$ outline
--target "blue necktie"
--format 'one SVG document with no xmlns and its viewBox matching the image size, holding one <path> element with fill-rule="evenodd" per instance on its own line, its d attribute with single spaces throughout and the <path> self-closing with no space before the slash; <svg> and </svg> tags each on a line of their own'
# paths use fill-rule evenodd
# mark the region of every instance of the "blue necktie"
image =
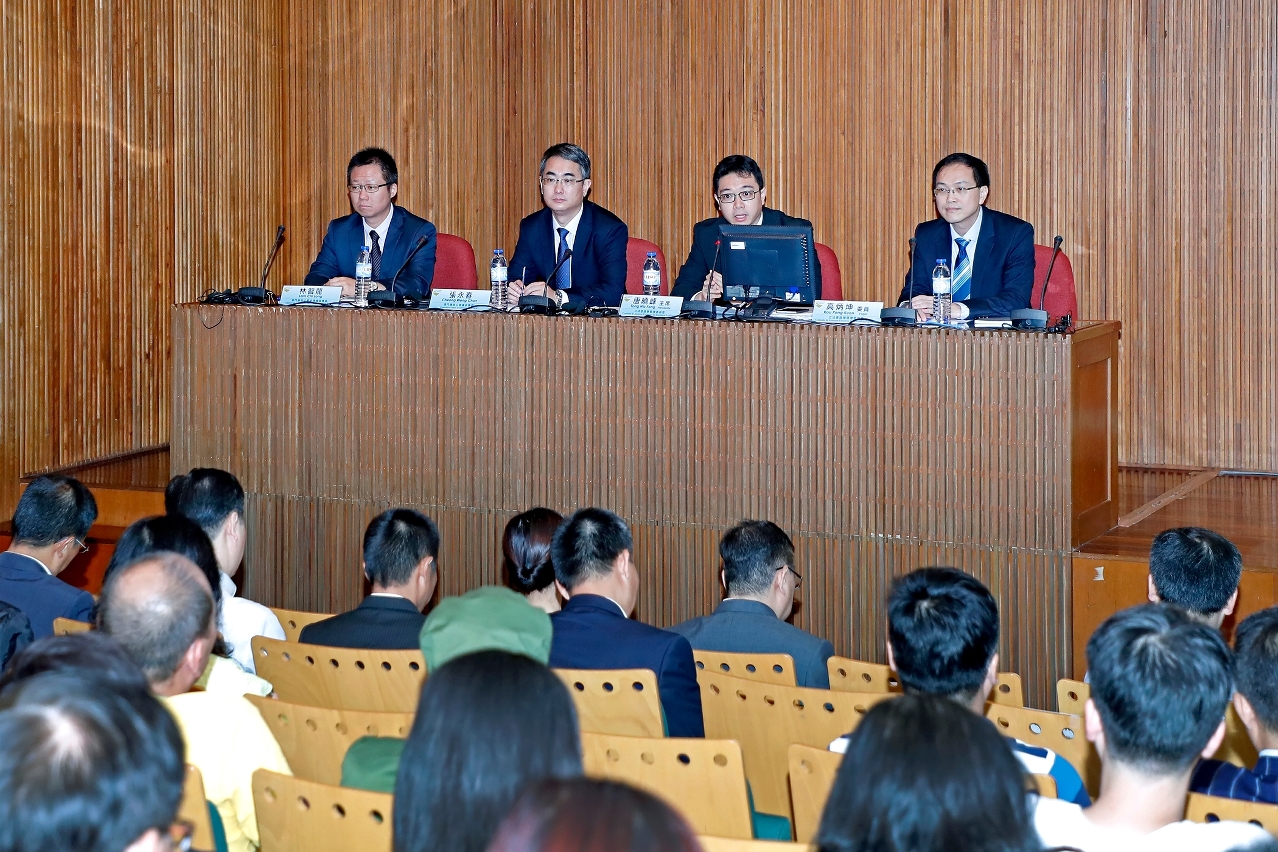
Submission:
<svg viewBox="0 0 1278 852">
<path fill-rule="evenodd" d="M 962 302 L 970 299 L 971 281 L 971 262 L 966 250 L 970 241 L 964 238 L 954 238 L 958 248 L 958 252 L 953 275 L 952 290 L 952 302 Z"/>
<path fill-rule="evenodd" d="M 556 259 L 556 263 L 559 267 L 552 285 L 555 290 L 565 290 L 570 288 L 570 268 L 571 260 L 563 261 L 569 249 L 567 242 L 568 230 L 562 227 L 557 229 L 560 239 Z"/>
</svg>

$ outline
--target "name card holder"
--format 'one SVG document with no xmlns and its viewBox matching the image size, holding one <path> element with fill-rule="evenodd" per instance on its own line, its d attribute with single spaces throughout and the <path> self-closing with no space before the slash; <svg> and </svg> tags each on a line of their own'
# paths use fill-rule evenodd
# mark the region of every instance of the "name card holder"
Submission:
<svg viewBox="0 0 1278 852">
<path fill-rule="evenodd" d="M 321 305 L 328 306 L 338 304 L 341 298 L 341 287 L 324 285 L 316 286 L 294 285 L 286 285 L 282 287 L 278 303 L 283 306 L 303 304 L 308 305 Z"/>
<path fill-rule="evenodd" d="M 814 303 L 812 322 L 828 324 L 847 324 L 860 320 L 879 322 L 884 302 L 825 300 L 817 299 Z"/>
<path fill-rule="evenodd" d="M 657 296 L 624 294 L 622 298 L 618 316 L 627 317 L 673 318 L 679 317 L 682 309 L 683 298 L 672 296 Z"/>
<path fill-rule="evenodd" d="M 444 311 L 463 311 L 478 307 L 488 307 L 491 303 L 492 291 L 485 289 L 440 289 L 436 288 L 431 291 L 428 309 Z"/>
</svg>

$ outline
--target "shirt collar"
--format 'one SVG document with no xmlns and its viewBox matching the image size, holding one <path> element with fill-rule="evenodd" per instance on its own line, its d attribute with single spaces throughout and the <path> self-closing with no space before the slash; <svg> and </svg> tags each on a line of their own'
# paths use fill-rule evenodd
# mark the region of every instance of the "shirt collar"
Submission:
<svg viewBox="0 0 1278 852">
<path fill-rule="evenodd" d="M 560 225 L 553 215 L 551 220 L 552 228 L 552 234 L 558 247 L 558 230 L 565 227 L 568 231 L 567 239 L 571 248 L 574 244 L 577 231 L 584 213 L 584 202 L 574 218 L 564 225 Z"/>
<path fill-rule="evenodd" d="M 371 246 L 371 240 L 370 233 L 375 232 L 378 234 L 380 247 L 384 252 L 386 247 L 386 240 L 390 225 L 393 219 L 395 209 L 395 205 L 392 204 L 385 219 L 375 228 L 371 228 L 365 220 L 361 219 L 365 238 L 366 244 Z"/>
<path fill-rule="evenodd" d="M 972 226 L 966 234 L 961 235 L 957 233 L 952 224 L 950 228 L 951 240 L 962 238 L 968 240 L 968 256 L 970 257 L 974 246 L 978 238 L 983 220 L 983 213 L 984 209 L 983 205 L 978 210 L 978 214 L 977 218 Z"/>
<path fill-rule="evenodd" d="M 11 550 L 6 552 L 8 552 L 14 555 L 29 559 L 37 564 L 44 572 L 50 576 L 54 576 L 51 571 L 41 560 L 27 554 Z"/>
<path fill-rule="evenodd" d="M 1278 749 L 1264 749 L 1259 752 L 1259 757 L 1278 758 Z"/>
<path fill-rule="evenodd" d="M 237 587 L 231 578 L 224 572 L 219 571 L 219 586 L 223 600 L 236 596 Z"/>
<path fill-rule="evenodd" d="M 765 209 L 761 208 L 760 213 L 756 220 L 751 224 L 757 226 L 762 225 L 764 217 L 764 210 Z"/>
<path fill-rule="evenodd" d="M 399 594 L 383 592 L 371 592 L 368 597 L 378 597 L 393 598 L 407 600 L 407 598 Z"/>
</svg>

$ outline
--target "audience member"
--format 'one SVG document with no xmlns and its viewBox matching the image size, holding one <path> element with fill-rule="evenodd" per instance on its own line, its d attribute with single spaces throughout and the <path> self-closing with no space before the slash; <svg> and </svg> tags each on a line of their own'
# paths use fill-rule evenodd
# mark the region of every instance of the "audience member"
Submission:
<svg viewBox="0 0 1278 852">
<path fill-rule="evenodd" d="M 232 658 L 247 672 L 256 673 L 250 639 L 259 635 L 281 640 L 285 638 L 283 628 L 275 614 L 265 605 L 236 596 L 237 588 L 232 578 L 242 563 L 247 541 L 244 491 L 237 479 L 228 472 L 212 468 L 197 468 L 184 475 L 175 476 L 168 484 L 165 494 L 166 513 L 186 516 L 202 528 L 211 542 L 219 568 L 220 605 L 218 629 L 228 645 Z"/>
<path fill-rule="evenodd" d="M 38 639 L 53 634 L 53 620 L 60 617 L 81 621 L 90 620 L 94 602 L 91 595 L 60 580 L 58 576 L 80 552 L 88 550 L 84 541 L 97 515 L 96 502 L 88 489 L 74 478 L 58 475 L 38 477 L 29 484 L 21 496 L 11 522 L 12 541 L 7 551 L 0 554 L 0 600 L 18 608 L 27 616 L 34 637 Z"/>
<path fill-rule="evenodd" d="M 1034 852 L 1041 848 L 1034 828 L 1032 804 L 1024 771 L 1005 739 L 993 726 L 951 699 L 934 695 L 909 694 L 874 706 L 850 736 L 847 750 L 822 815 L 814 847 L 821 852 Z"/>
<path fill-rule="evenodd" d="M 1194 620 L 1177 607 L 1147 603 L 1110 616 L 1088 641 L 1087 656 L 1091 679 L 1091 696 L 1085 708 L 1086 735 L 1096 748 L 1102 764 L 1101 791 L 1094 805 L 1085 809 L 1066 801 L 1041 799 L 1036 808 L 1036 826 L 1044 843 L 1074 846 L 1086 852 L 1116 852 L 1133 848 L 1203 852 L 1246 848 L 1269 838 L 1264 830 L 1248 824 L 1223 821 L 1203 824 L 1182 821 L 1191 772 L 1198 757 L 1213 755 L 1224 737 L 1223 718 L 1232 688 L 1232 663 L 1229 650 L 1217 630 Z"/>
<path fill-rule="evenodd" d="M 33 634 L 28 616 L 15 606 L 0 600 L 0 672 L 4 671 L 11 658 L 33 642 Z"/>
<path fill-rule="evenodd" d="M 400 508 L 381 512 L 367 527 L 363 542 L 363 572 L 372 585 L 372 592 L 356 609 L 306 626 L 300 634 L 300 642 L 328 646 L 373 649 L 410 649 L 418 647 L 419 635 L 424 619 L 422 611 L 434 594 L 438 578 L 436 562 L 440 541 L 438 530 L 432 520 L 415 510 Z"/>
<path fill-rule="evenodd" d="M 792 611 L 795 593 L 802 579 L 794 567 L 795 555 L 792 540 L 780 527 L 769 521 L 746 520 L 739 523 L 725 534 L 718 547 L 722 562 L 720 578 L 728 594 L 711 615 L 695 618 L 670 629 L 687 638 L 694 649 L 741 653 L 784 653 L 792 656 L 797 684 L 804 687 L 829 688 L 827 661 L 834 651 L 831 643 L 787 623 Z"/>
<path fill-rule="evenodd" d="M 1148 584 L 1149 601 L 1170 603 L 1181 607 L 1193 618 L 1218 630 L 1235 608 L 1242 569 L 1241 555 L 1235 546 L 1225 537 L 1204 528 L 1186 527 L 1166 530 L 1156 537 L 1151 548 Z"/>
<path fill-rule="evenodd" d="M 615 781 L 576 778 L 565 780 L 547 780 L 530 786 L 519 798 L 488 847 L 488 852 L 701 852 L 701 846 L 687 822 L 667 804 L 649 793 Z"/>
<path fill-rule="evenodd" d="M 394 852 L 423 852 L 446 849 L 452 852 L 482 852 L 520 793 L 531 783 L 548 778 L 569 778 L 582 775 L 582 763 L 576 716 L 570 695 L 560 679 L 542 664 L 521 655 L 489 650 L 461 656 L 431 673 L 423 685 L 419 707 L 400 762 L 395 789 Z"/>
<path fill-rule="evenodd" d="M 700 696 L 691 646 L 685 637 L 629 619 L 637 603 L 639 583 L 638 569 L 632 558 L 633 542 L 628 525 L 615 514 L 599 508 L 585 508 L 574 513 L 556 532 L 552 544 L 552 559 L 557 579 L 567 600 L 562 611 L 551 615 L 554 633 L 549 664 L 554 667 L 576 669 L 650 669 L 656 676 L 669 735 L 673 737 L 703 737 L 704 731 Z"/>
<path fill-rule="evenodd" d="M 259 844 L 251 781 L 253 772 L 259 768 L 290 774 L 290 769 L 274 737 L 254 705 L 241 696 L 209 691 L 190 692 L 207 665 L 209 653 L 216 639 L 216 622 L 211 588 L 197 567 L 184 557 L 163 552 L 116 571 L 104 587 L 100 611 L 100 629 L 117 640 L 147 678 L 153 692 L 162 697 L 181 728 L 187 747 L 187 761 L 202 771 L 207 799 L 215 805 L 221 817 L 230 852 L 248 852 Z"/>
<path fill-rule="evenodd" d="M 550 509 L 537 507 L 516 515 L 506 526 L 502 540 L 503 564 L 507 585 L 525 597 L 529 603 L 550 614 L 561 609 L 550 552 L 551 542 L 555 531 L 564 521 L 562 515 Z"/>
<path fill-rule="evenodd" d="M 9 665 L 0 676 L 0 691 L 10 685 L 47 672 L 72 673 L 81 678 L 92 678 L 112 689 L 121 688 L 149 689 L 149 683 L 138 666 L 115 640 L 99 631 L 91 631 L 61 636 L 51 636 L 37 641 L 12 658 Z"/>
<path fill-rule="evenodd" d="M 0 696 L 0 850 L 52 850 L 63 852 L 154 852 L 171 849 L 170 834 L 181 800 L 185 772 L 182 739 L 172 717 L 146 689 L 119 685 L 103 689 L 101 682 L 77 673 L 45 673 L 7 688 Z"/>
</svg>

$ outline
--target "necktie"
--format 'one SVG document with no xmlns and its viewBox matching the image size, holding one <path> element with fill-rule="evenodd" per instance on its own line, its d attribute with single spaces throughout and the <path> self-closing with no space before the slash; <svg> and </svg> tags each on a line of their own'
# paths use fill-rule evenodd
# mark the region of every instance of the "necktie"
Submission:
<svg viewBox="0 0 1278 852">
<path fill-rule="evenodd" d="M 371 249 L 370 254 L 373 280 L 379 280 L 381 276 L 381 271 L 382 251 L 380 245 L 380 239 L 377 231 L 370 231 Z"/>
<path fill-rule="evenodd" d="M 567 242 L 568 230 L 562 227 L 557 229 L 560 239 L 556 259 L 556 263 L 559 267 L 552 286 L 555 290 L 565 290 L 570 288 L 570 268 L 571 260 L 564 261 L 568 248 Z"/>
<path fill-rule="evenodd" d="M 967 252 L 967 247 L 970 241 L 964 238 L 954 238 L 958 248 L 958 252 L 953 275 L 952 288 L 952 301 L 957 302 L 965 301 L 970 298 L 971 270 L 971 262 Z"/>
</svg>

